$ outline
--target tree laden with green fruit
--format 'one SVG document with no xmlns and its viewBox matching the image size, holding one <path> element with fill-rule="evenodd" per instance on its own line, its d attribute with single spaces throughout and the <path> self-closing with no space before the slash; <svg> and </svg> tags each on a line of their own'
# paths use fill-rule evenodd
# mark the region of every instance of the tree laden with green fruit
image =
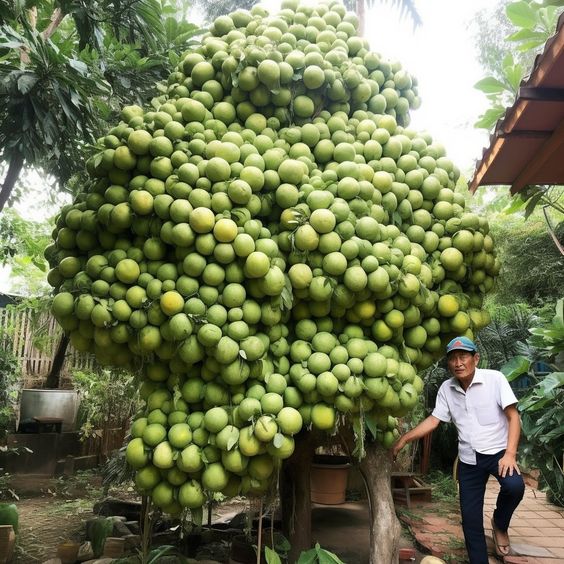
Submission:
<svg viewBox="0 0 564 564">
<path fill-rule="evenodd" d="M 113 120 L 122 106 L 133 101 L 146 104 L 153 92 L 155 83 L 165 78 L 178 61 L 177 55 L 190 44 L 198 29 L 194 25 L 177 20 L 179 10 L 174 2 L 166 0 L 147 0 L 123 2 L 117 10 L 115 3 L 108 0 L 84 1 L 54 0 L 42 2 L 30 1 L 22 2 L 2 2 L 0 10 L 0 160 L 8 166 L 0 189 L 0 211 L 11 196 L 20 197 L 14 189 L 23 167 L 37 167 L 54 176 L 64 189 L 73 189 L 67 183 L 72 177 L 83 170 L 85 149 L 105 130 L 107 120 Z"/>
<path fill-rule="evenodd" d="M 56 290 L 52 310 L 77 350 L 93 352 L 102 365 L 141 367 L 140 394 L 146 404 L 133 423 L 126 458 L 136 470 L 136 486 L 164 511 L 175 515 L 189 508 L 197 518 L 206 499 L 221 491 L 222 495 L 265 495 L 281 471 L 287 530 L 295 557 L 311 543 L 309 465 L 318 436 L 334 433 L 358 456 L 370 490 L 372 562 L 390 562 L 397 558 L 399 530 L 389 487 L 391 460 L 386 451 L 397 437 L 397 418 L 411 411 L 423 387 L 419 372 L 441 357 L 445 342 L 458 333 L 471 336 L 489 321 L 480 306 L 499 269 L 486 220 L 466 211 L 464 196 L 454 191 L 459 172 L 439 143 L 408 128 L 410 108 L 418 108 L 417 81 L 396 64 L 369 50 L 367 41 L 357 35 L 358 18 L 335 1 L 310 7 L 286 0 L 274 17 L 258 6 L 217 18 L 196 49 L 183 54 L 163 93 L 153 100 L 150 111 L 134 104 L 122 109 L 120 124 L 110 129 L 86 164 L 89 176 L 83 192 L 57 218 L 53 244 L 45 251 L 52 268 L 48 278 Z"/>
</svg>

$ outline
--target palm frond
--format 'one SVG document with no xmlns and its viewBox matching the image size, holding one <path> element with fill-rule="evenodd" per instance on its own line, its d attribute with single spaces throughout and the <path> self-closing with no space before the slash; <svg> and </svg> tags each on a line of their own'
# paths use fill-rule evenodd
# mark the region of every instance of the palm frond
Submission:
<svg viewBox="0 0 564 564">
<path fill-rule="evenodd" d="M 521 354 L 531 358 L 535 357 L 535 350 L 526 342 L 530 336 L 529 329 L 536 323 L 536 316 L 527 309 L 518 305 L 499 308 L 495 313 L 489 325 L 481 330 L 477 339 L 483 360 L 491 368 L 498 368 L 514 356 Z"/>
<path fill-rule="evenodd" d="M 126 447 L 122 447 L 110 457 L 102 467 L 102 483 L 105 487 L 116 486 L 130 482 L 134 479 L 135 471 L 127 462 L 125 456 L 125 451 Z"/>
<path fill-rule="evenodd" d="M 377 5 L 389 6 L 389 7 L 398 11 L 400 20 L 408 20 L 412 22 L 414 29 L 422 25 L 422 19 L 416 7 L 416 2 L 413 0 L 365 0 L 367 8 L 371 8 Z M 353 3 L 356 7 L 356 2 Z"/>
</svg>

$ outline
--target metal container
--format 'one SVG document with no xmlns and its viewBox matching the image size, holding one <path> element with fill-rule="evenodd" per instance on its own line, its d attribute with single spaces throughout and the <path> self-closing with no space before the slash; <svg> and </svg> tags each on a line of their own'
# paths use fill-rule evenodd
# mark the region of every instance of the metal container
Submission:
<svg viewBox="0 0 564 564">
<path fill-rule="evenodd" d="M 55 417 L 63 419 L 62 431 L 71 431 L 75 430 L 75 424 L 79 403 L 79 393 L 77 390 L 47 389 L 22 389 L 19 419 L 20 422 L 33 420 L 34 417 Z"/>
</svg>

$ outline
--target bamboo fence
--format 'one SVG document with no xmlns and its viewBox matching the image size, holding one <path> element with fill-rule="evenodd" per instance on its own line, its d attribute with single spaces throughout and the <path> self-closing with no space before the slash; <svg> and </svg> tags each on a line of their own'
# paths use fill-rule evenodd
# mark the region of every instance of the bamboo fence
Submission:
<svg viewBox="0 0 564 564">
<path fill-rule="evenodd" d="M 37 382 L 46 378 L 51 368 L 62 331 L 54 318 L 48 314 L 44 314 L 38 317 L 29 309 L 0 308 L 0 346 L 9 351 L 15 356 L 20 366 L 24 382 Z M 68 379 L 72 370 L 94 368 L 94 356 L 76 351 L 69 343 L 61 373 L 61 380 Z M 41 334 L 41 347 L 37 346 L 35 337 Z"/>
</svg>

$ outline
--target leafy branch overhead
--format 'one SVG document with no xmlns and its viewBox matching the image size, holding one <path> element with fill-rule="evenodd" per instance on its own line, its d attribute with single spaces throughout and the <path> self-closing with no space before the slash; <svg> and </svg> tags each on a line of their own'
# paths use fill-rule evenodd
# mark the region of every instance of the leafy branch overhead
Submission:
<svg viewBox="0 0 564 564">
<path fill-rule="evenodd" d="M 562 6 L 544 5 L 531 0 L 521 0 L 507 5 L 506 10 L 506 17 L 517 30 L 504 38 L 510 43 L 516 44 L 517 53 L 513 54 L 512 49 L 507 51 L 503 59 L 499 76 L 487 76 L 476 83 L 475 88 L 483 92 L 490 102 L 490 106 L 478 120 L 475 124 L 476 128 L 491 130 L 503 116 L 507 107 L 511 106 L 515 100 L 520 84 L 529 66 L 525 64 L 530 58 L 529 52 L 539 52 L 554 32 L 559 15 L 562 11 Z"/>
<path fill-rule="evenodd" d="M 19 2 L 0 8 L 0 49 L 3 54 L 0 63 L 0 159 L 8 165 L 6 177 L 0 187 L 0 210 L 12 194 L 23 167 L 39 167 L 56 178 L 61 186 L 83 170 L 86 149 L 103 133 L 107 120 L 116 118 L 121 107 L 134 101 L 145 106 L 153 96 L 155 83 L 164 80 L 177 62 L 177 56 L 192 44 L 199 28 L 183 20 L 184 13 L 170 0 L 145 0 L 121 3 L 118 10 L 113 2 L 102 0 L 93 2 L 64 0 L 44 2 L 30 8 L 28 3 Z"/>
</svg>

